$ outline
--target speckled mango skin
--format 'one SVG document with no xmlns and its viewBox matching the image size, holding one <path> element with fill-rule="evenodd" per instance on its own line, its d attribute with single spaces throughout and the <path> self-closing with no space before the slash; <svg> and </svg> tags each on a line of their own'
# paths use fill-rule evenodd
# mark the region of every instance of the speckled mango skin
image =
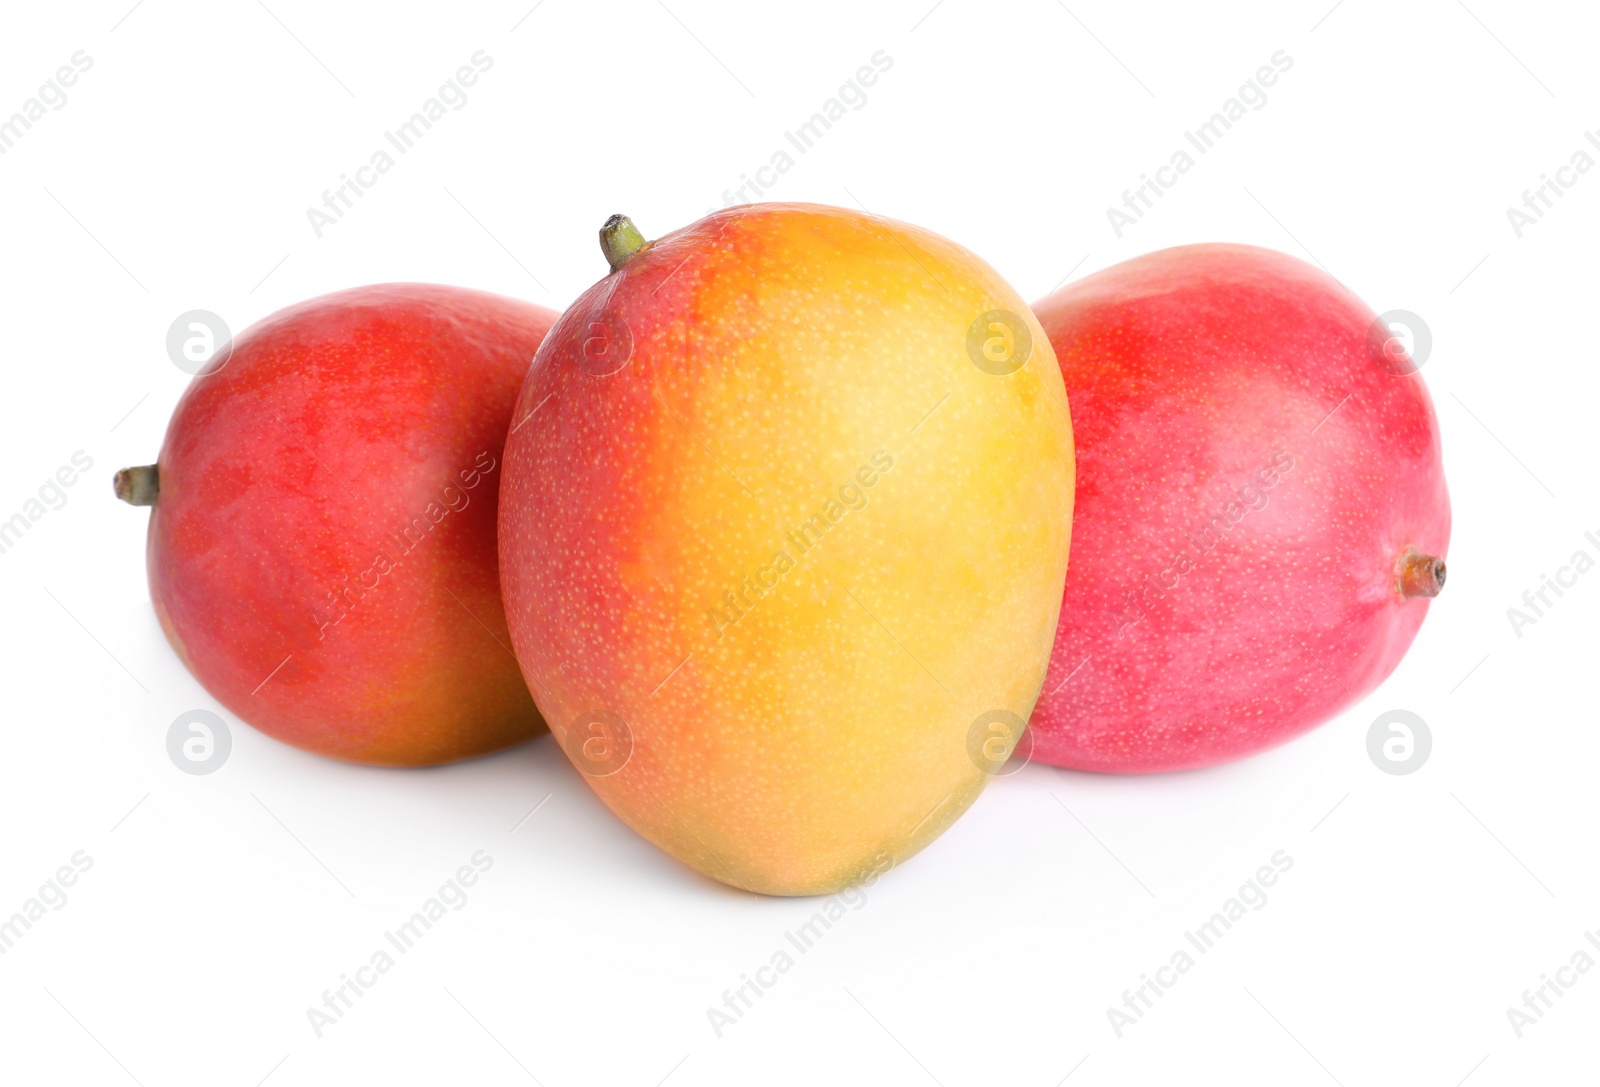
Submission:
<svg viewBox="0 0 1600 1087">
<path fill-rule="evenodd" d="M 225 707 L 262 731 L 305 750 L 363 764 L 426 766 L 482 755 L 529 739 L 545 730 L 510 653 L 498 588 L 496 514 L 502 445 L 530 358 L 557 315 L 548 309 L 482 292 L 422 284 L 387 284 L 337 292 L 281 310 L 238 335 L 223 366 L 195 377 L 176 408 L 159 455 L 160 491 L 149 522 L 147 560 L 152 600 L 164 631 L 189 670 Z"/>
<path fill-rule="evenodd" d="M 1026 719 L 1043 681 L 1065 577 L 1073 497 L 1073 447 L 1068 410 L 1054 356 L 1027 308 L 993 270 L 964 249 L 925 231 L 865 214 L 819 206 L 771 204 L 728 209 L 654 242 L 582 296 L 558 321 L 530 369 L 508 441 L 500 527 L 502 581 L 514 648 L 537 702 L 567 752 L 606 804 L 639 833 L 692 868 L 737 888 L 780 896 L 828 893 L 905 861 L 945 830 L 979 795 L 988 777 L 968 753 L 968 726 L 983 712 L 1003 708 Z M 1025 366 L 1003 377 L 978 369 L 965 345 L 973 320 L 995 309 L 1021 315 L 1034 341 Z M 632 740 L 625 762 L 588 763 L 588 739 L 606 741 L 618 721 Z M 789 536 L 812 517 L 814 522 L 804 550 Z M 594 713 L 609 714 L 609 731 L 593 727 Z"/>
<path fill-rule="evenodd" d="M 1369 336 L 1376 315 L 1362 301 L 1321 270 L 1283 254 L 1247 246 L 1210 244 L 1169 249 L 1130 260 L 1062 289 L 1034 306 L 1057 352 L 1074 409 L 1078 457 L 1078 526 L 1050 674 L 1031 722 L 1033 760 L 1076 769 L 1128 773 L 1191 769 L 1237 759 L 1299 736 L 1367 695 L 1396 668 L 1430 609 L 1427 598 L 1404 598 L 1396 587 L 1396 559 L 1410 548 L 1444 559 L 1451 522 L 1437 423 L 1422 377 L 1380 364 Z"/>
</svg>

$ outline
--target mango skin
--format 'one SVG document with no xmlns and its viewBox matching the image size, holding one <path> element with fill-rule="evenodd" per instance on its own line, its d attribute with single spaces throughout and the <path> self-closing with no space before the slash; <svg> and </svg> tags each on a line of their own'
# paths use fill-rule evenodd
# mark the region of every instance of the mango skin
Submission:
<svg viewBox="0 0 1600 1087">
<path fill-rule="evenodd" d="M 1428 598 L 1400 594 L 1396 561 L 1410 551 L 1445 559 L 1452 527 L 1438 422 L 1422 375 L 1385 357 L 1389 332 L 1375 338 L 1374 311 L 1324 271 L 1285 254 L 1243 245 L 1202 243 L 1142 255 L 1068 285 L 1034 306 L 1058 353 L 1077 414 L 1081 461 L 1080 526 L 1093 526 L 1075 550 L 1049 684 L 1030 725 L 1033 760 L 1070 769 L 1114 773 L 1152 773 L 1197 769 L 1243 758 L 1300 736 L 1366 697 L 1397 668 L 1430 611 Z"/>
<path fill-rule="evenodd" d="M 651 244 L 588 291 L 559 320 L 534 358 L 507 439 L 500 511 L 501 578 L 513 647 L 543 715 L 597 794 L 633 829 L 685 864 L 729 885 L 770 895 L 826 894 L 906 860 L 938 836 L 978 797 L 989 775 L 968 752 L 977 717 L 999 709 L 1026 719 L 1041 690 L 1066 575 L 1074 486 L 1073 440 L 1063 382 L 1046 338 L 1022 299 L 978 257 L 926 231 L 865 214 L 818 206 L 768 203 L 725 210 Z M 980 370 L 967 346 L 975 320 L 1007 310 L 1032 339 L 1026 362 L 1009 375 Z M 991 342 L 1002 361 L 1021 336 Z"/>
<path fill-rule="evenodd" d="M 160 492 L 149 519 L 147 561 L 151 598 L 163 631 L 188 669 L 220 703 L 262 732 L 307 751 L 360 764 L 404 767 L 436 765 L 484 755 L 531 739 L 545 730 L 510 656 L 498 589 L 495 531 L 499 457 L 527 361 L 556 317 L 546 308 L 470 289 L 399 282 L 335 292 L 280 310 L 236 336 L 225 359 L 195 378 L 176 407 L 159 456 Z"/>
</svg>

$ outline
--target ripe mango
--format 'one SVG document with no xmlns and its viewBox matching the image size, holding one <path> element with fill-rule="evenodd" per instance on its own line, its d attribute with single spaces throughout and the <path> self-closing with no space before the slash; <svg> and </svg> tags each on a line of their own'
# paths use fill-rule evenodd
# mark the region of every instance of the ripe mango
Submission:
<svg viewBox="0 0 1600 1087">
<path fill-rule="evenodd" d="M 826 894 L 910 858 L 966 811 L 1016 741 L 1041 690 L 1063 594 L 1074 492 L 1073 442 L 1064 385 L 1048 340 L 1024 302 L 992 269 L 963 248 L 921 229 L 862 213 L 812 205 L 769 204 L 728 209 L 651 243 L 621 216 L 602 229 L 602 247 L 614 269 L 561 316 L 536 355 L 511 422 L 500 501 L 500 570 L 513 646 L 538 705 L 567 753 L 605 803 L 636 831 L 689 866 L 735 887 L 768 894 Z"/>
</svg>

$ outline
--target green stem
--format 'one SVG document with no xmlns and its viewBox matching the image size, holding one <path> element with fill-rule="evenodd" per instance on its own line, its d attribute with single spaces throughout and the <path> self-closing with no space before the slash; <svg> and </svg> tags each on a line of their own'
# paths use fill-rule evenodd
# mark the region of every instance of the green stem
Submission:
<svg viewBox="0 0 1600 1087">
<path fill-rule="evenodd" d="M 123 501 L 135 506 L 153 506 L 156 502 L 159 492 L 159 473 L 157 464 L 122 469 L 114 476 L 114 490 L 117 497 Z"/>
<path fill-rule="evenodd" d="M 626 215 L 614 214 L 606 221 L 599 233 L 601 248 L 613 273 L 649 244 L 632 221 Z"/>
</svg>

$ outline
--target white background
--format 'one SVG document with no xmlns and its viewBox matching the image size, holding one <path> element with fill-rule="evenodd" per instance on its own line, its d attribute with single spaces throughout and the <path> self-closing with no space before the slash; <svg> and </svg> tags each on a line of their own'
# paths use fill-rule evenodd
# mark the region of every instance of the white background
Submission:
<svg viewBox="0 0 1600 1087">
<path fill-rule="evenodd" d="M 0 1080 L 22 1083 L 258 1084 L 819 1084 L 1513 1084 L 1594 1082 L 1598 968 L 1518 1038 L 1505 1013 L 1600 931 L 1595 674 L 1600 573 L 1588 574 L 1519 639 L 1505 613 L 1597 533 L 1595 267 L 1600 171 L 1585 175 L 1519 239 L 1505 214 L 1599 129 L 1596 18 L 1587 5 L 1446 0 L 1134 5 L 1088 0 L 718 3 L 708 0 L 333 6 L 302 0 L 7 5 L 0 17 L 0 117 L 15 109 L 79 49 L 94 67 L 0 159 L 0 288 L 5 374 L 0 520 L 12 515 L 79 449 L 94 459 L 87 476 L 0 561 L 6 716 L 0 775 L 0 915 L 10 915 L 80 849 L 94 866 L 0 961 Z M 894 65 L 768 196 L 864 207 L 934 229 L 982 254 L 1029 298 L 1134 255 L 1178 243 L 1230 239 L 1315 259 L 1375 307 L 1420 313 L 1435 343 L 1423 371 L 1439 412 L 1455 514 L 1449 585 L 1395 676 L 1351 712 L 1284 748 L 1222 769 L 1139 780 L 1030 768 L 1000 780 L 945 837 L 886 879 L 720 1039 L 706 1016 L 817 904 L 751 897 L 709 882 L 663 857 L 604 810 L 549 739 L 471 764 L 414 773 L 346 767 L 287 748 L 232 718 L 232 758 L 210 777 L 182 774 L 167 757 L 166 729 L 185 710 L 220 709 L 175 660 L 152 617 L 142 564 L 146 516 L 111 499 L 112 471 L 152 460 L 186 377 L 165 356 L 166 327 L 183 310 L 214 309 L 237 330 L 288 303 L 359 283 L 407 279 L 471 285 L 561 308 L 604 271 L 594 232 L 616 210 L 655 236 L 702 216 L 880 49 Z M 478 849 L 495 860 L 472 894 L 319 1040 L 305 1015 Z M 305 213 L 479 49 L 494 67 L 344 219 L 316 238 Z M 1270 896 L 1120 1039 L 1106 1015 L 1278 849 L 1295 861 Z M 1116 238 L 1105 213 L 1280 49 L 1294 67 L 1145 218 Z M 1365 753 L 1368 725 L 1397 707 L 1422 714 L 1434 735 L 1432 758 L 1409 777 L 1381 773 Z"/>
</svg>

